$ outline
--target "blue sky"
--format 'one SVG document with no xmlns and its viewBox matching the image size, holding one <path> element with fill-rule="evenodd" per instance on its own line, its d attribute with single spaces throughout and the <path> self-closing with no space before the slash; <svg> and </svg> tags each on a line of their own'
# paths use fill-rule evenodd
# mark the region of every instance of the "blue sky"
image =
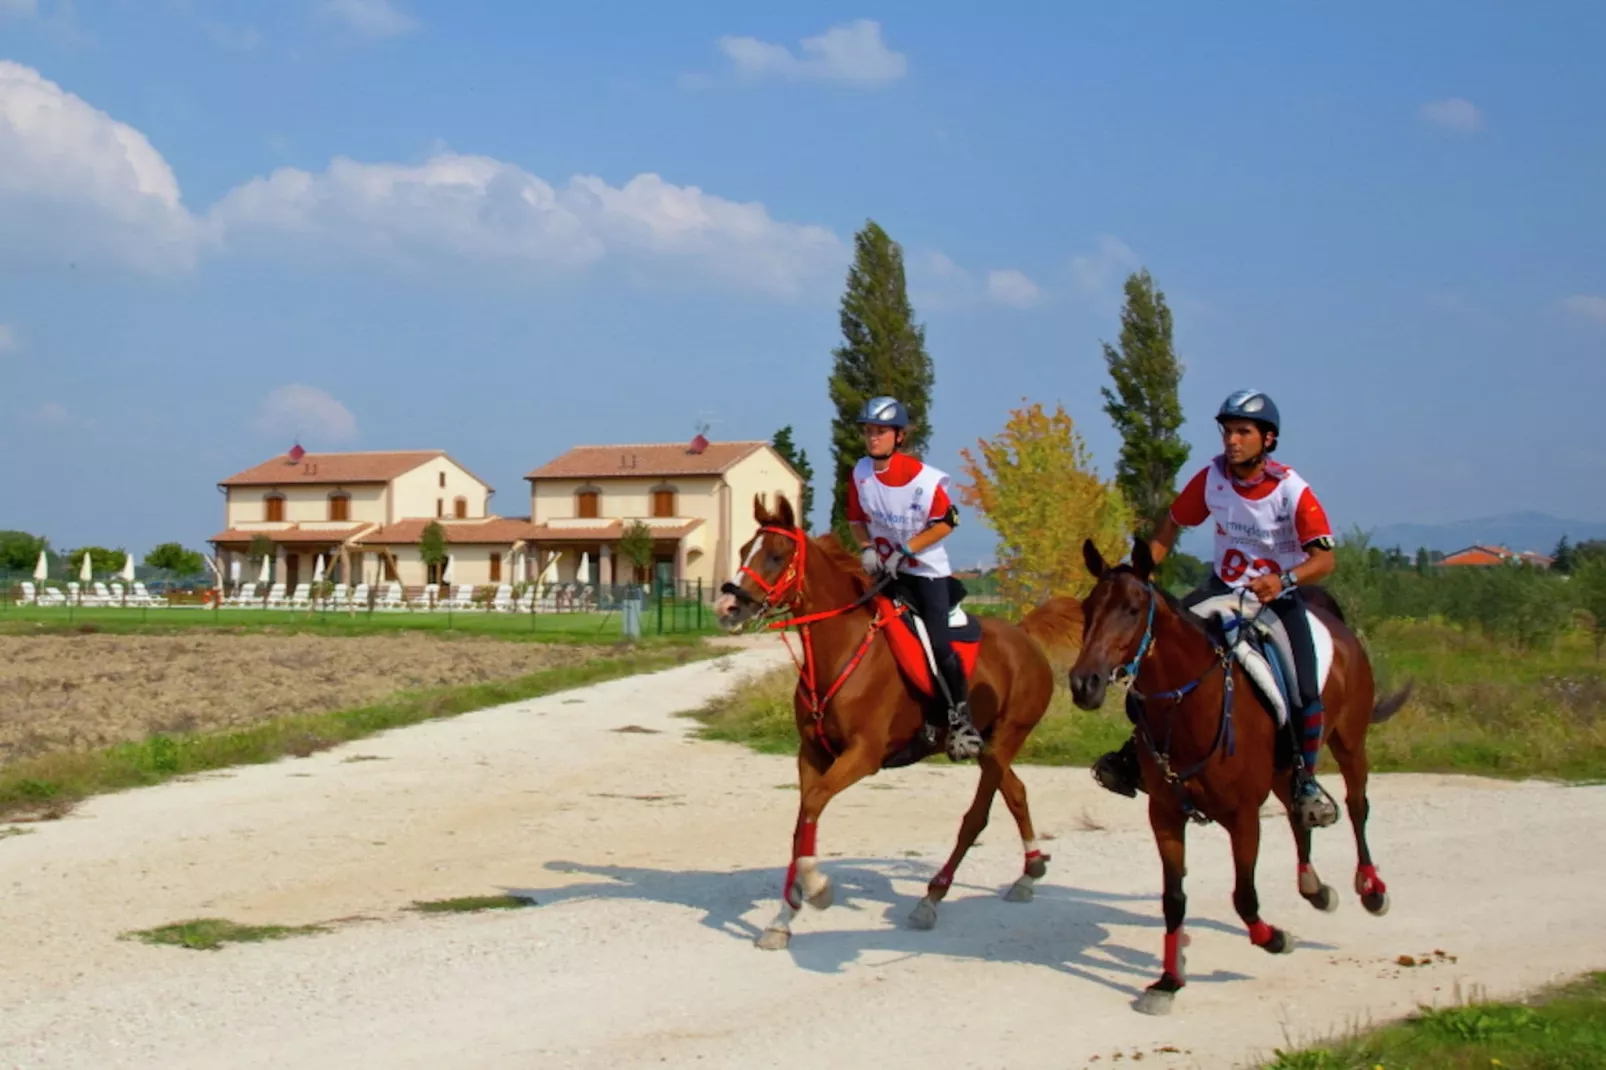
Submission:
<svg viewBox="0 0 1606 1070">
<path fill-rule="evenodd" d="M 932 461 L 957 473 L 959 448 L 996 432 L 1022 398 L 1066 405 L 1106 474 L 1118 445 L 1101 407 L 1101 341 L 1117 336 L 1121 279 L 1140 264 L 1152 271 L 1174 308 L 1193 465 L 1214 454 L 1213 407 L 1241 384 L 1272 391 L 1286 418 L 1283 457 L 1310 478 L 1339 528 L 1460 519 L 1522 509 L 1606 521 L 1606 438 L 1594 422 L 1606 389 L 1606 68 L 1597 61 L 1606 8 L 1587 2 L 1303 5 L 814 5 L 788 13 L 732 3 L 598 7 L 404 0 L 0 0 L 0 381 L 6 384 L 0 526 L 42 532 L 57 546 L 201 543 L 222 525 L 217 480 L 301 441 L 308 449 L 444 447 L 495 485 L 498 513 L 527 513 L 525 472 L 577 442 L 684 440 L 707 413 L 716 438 L 765 438 L 790 423 L 820 471 L 828 468 L 826 379 L 853 232 L 872 217 L 905 247 L 912 296 L 937 368 Z M 992 534 L 972 517 L 953 538 L 962 563 L 987 555 Z"/>
</svg>

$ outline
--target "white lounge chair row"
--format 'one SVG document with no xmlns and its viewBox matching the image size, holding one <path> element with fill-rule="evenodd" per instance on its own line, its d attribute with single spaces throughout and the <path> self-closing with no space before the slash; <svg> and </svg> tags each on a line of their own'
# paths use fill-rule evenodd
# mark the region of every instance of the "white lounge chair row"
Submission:
<svg viewBox="0 0 1606 1070">
<path fill-rule="evenodd" d="M 166 599 L 151 595 L 143 582 L 135 580 L 128 586 L 118 582 L 93 581 L 87 592 L 75 581 L 67 583 L 65 592 L 60 588 L 46 585 L 41 591 L 31 582 L 22 582 L 22 603 L 46 606 L 123 607 L 158 607 L 167 605 Z"/>
</svg>

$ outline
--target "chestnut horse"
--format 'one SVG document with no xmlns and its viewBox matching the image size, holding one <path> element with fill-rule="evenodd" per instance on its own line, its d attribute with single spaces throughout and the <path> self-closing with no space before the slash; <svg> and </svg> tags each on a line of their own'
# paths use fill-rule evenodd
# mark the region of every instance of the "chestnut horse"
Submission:
<svg viewBox="0 0 1606 1070">
<path fill-rule="evenodd" d="M 753 512 L 760 529 L 740 550 L 741 572 L 724 587 L 715 607 L 720 625 L 734 631 L 776 613 L 769 627 L 798 627 L 803 649 L 793 707 L 800 740 L 798 756 L 800 803 L 779 914 L 758 939 L 758 947 L 774 951 L 789 946 L 790 924 L 805 899 L 819 910 L 831 906 L 831 880 L 819 870 L 816 841 L 819 817 L 831 799 L 867 775 L 920 760 L 942 742 L 919 743 L 930 698 L 913 684 L 894 654 L 892 629 L 905 629 L 892 604 L 832 535 L 814 539 L 797 527 L 791 503 L 782 495 L 773 514 L 757 495 Z M 971 716 L 987 743 L 979 759 L 980 782 L 952 853 L 909 918 L 915 928 L 929 929 L 964 857 L 987 823 L 994 794 L 1000 790 L 1018 826 L 1025 853 L 1024 873 L 1005 895 L 1010 901 L 1030 901 L 1033 883 L 1045 875 L 1048 857 L 1037 849 L 1025 788 L 1010 765 L 1048 708 L 1056 679 L 1047 652 L 1063 647 L 1068 661 L 1082 629 L 1081 606 L 1075 598 L 1053 598 L 1038 607 L 1018 625 L 996 617 L 980 617 L 981 638 L 970 684 Z"/>
<path fill-rule="evenodd" d="M 1321 881 L 1310 861 L 1310 831 L 1296 821 L 1290 802 L 1290 762 L 1298 760 L 1287 736 L 1228 648 L 1219 626 L 1205 622 L 1151 582 L 1154 565 L 1146 540 L 1134 540 L 1131 565 L 1108 566 L 1090 540 L 1084 544 L 1085 565 L 1098 581 L 1083 604 L 1087 622 L 1082 649 L 1070 677 L 1073 700 L 1081 709 L 1098 709 L 1115 670 L 1134 676 L 1132 687 L 1147 700 L 1137 729 L 1139 759 L 1149 803 L 1149 818 L 1163 867 L 1163 906 L 1166 930 L 1162 976 L 1135 1004 L 1142 1013 L 1166 1014 L 1183 985 L 1185 830 L 1188 817 L 1217 821 L 1230 835 L 1236 881 L 1232 900 L 1253 944 L 1275 955 L 1293 950 L 1293 936 L 1262 921 L 1254 879 L 1260 840 L 1260 808 L 1273 791 L 1288 811 L 1297 847 L 1299 892 L 1317 910 L 1336 910 L 1337 894 Z M 1365 828 L 1368 816 L 1366 736 L 1369 726 L 1386 720 L 1404 704 L 1410 686 L 1376 704 L 1372 666 L 1359 640 L 1322 599 L 1310 599 L 1309 609 L 1333 635 L 1333 664 L 1324 688 L 1323 738 L 1342 770 L 1358 856 L 1355 888 L 1366 910 L 1377 916 L 1388 911 L 1388 895 L 1368 850 Z"/>
</svg>

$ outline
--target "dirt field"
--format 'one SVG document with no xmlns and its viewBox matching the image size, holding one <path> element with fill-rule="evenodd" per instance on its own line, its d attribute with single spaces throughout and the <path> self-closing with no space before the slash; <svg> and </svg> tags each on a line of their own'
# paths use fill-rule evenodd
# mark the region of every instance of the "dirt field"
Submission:
<svg viewBox="0 0 1606 1070">
<path fill-rule="evenodd" d="M 506 679 L 562 665 L 576 664 L 607 654 L 604 648 L 467 638 L 445 641 L 437 636 L 402 634 L 346 638 L 307 636 L 235 635 L 126 636 L 87 634 L 0 638 L 0 765 L 49 750 L 98 746 L 144 738 L 151 733 L 239 727 L 281 715 L 349 708 L 404 690 Z"/>
</svg>

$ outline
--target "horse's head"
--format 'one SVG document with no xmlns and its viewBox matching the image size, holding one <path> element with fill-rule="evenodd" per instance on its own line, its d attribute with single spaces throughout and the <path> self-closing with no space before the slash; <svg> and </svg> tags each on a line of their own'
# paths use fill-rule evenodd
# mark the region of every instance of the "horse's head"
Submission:
<svg viewBox="0 0 1606 1070">
<path fill-rule="evenodd" d="M 754 517 L 759 526 L 758 532 L 738 550 L 741 563 L 735 576 L 721 586 L 721 593 L 714 603 L 716 618 L 723 628 L 735 631 L 760 614 L 785 608 L 801 597 L 807 540 L 806 534 L 797 526 L 792 505 L 785 495 L 778 495 L 777 509 L 773 513 L 765 506 L 762 496 L 754 495 Z"/>
<path fill-rule="evenodd" d="M 1130 565 L 1109 566 L 1090 538 L 1083 547 L 1086 566 L 1097 582 L 1084 601 L 1084 639 L 1078 659 L 1070 672 L 1070 688 L 1075 705 L 1090 711 L 1101 706 L 1110 677 L 1118 667 L 1127 667 L 1135 674 L 1135 665 L 1152 641 L 1152 631 L 1155 595 L 1149 581 L 1155 566 L 1146 540 L 1135 538 Z"/>
</svg>

